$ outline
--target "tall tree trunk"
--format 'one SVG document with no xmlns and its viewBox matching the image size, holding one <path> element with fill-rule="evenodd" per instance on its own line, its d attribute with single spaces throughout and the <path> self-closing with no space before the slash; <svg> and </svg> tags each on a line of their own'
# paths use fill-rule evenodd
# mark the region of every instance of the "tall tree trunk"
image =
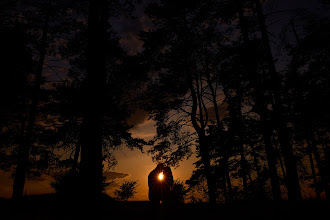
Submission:
<svg viewBox="0 0 330 220">
<path fill-rule="evenodd" d="M 286 172 L 284 166 L 283 159 L 282 161 L 282 157 L 280 154 L 278 158 L 279 159 L 280 167 L 283 174 L 283 178 L 284 178 L 285 185 L 287 185 L 287 177 Z"/>
<path fill-rule="evenodd" d="M 48 10 L 47 8 L 46 16 L 42 31 L 42 36 L 41 38 L 39 58 L 36 70 L 36 75 L 31 106 L 31 109 L 28 116 L 28 122 L 27 127 L 26 134 L 19 146 L 17 162 L 16 171 L 14 177 L 12 199 L 17 200 L 22 198 L 24 189 L 26 173 L 28 169 L 28 162 L 32 143 L 33 131 L 37 115 L 37 108 L 39 103 L 39 99 L 41 87 L 43 66 L 46 54 L 47 40 L 51 10 L 51 1 L 49 1 Z"/>
<path fill-rule="evenodd" d="M 253 159 L 254 164 L 256 172 L 257 172 L 258 191 L 258 195 L 257 195 L 259 199 L 264 199 L 265 197 L 264 189 L 263 186 L 263 182 L 261 178 L 261 172 L 260 174 L 261 169 L 260 168 L 257 154 L 253 146 L 251 146 Z"/>
<path fill-rule="evenodd" d="M 322 188 L 326 188 L 328 182 L 326 178 L 325 170 L 321 162 L 321 161 L 315 142 L 315 138 L 314 138 L 312 121 L 311 117 L 308 119 L 307 120 L 307 126 L 306 124 L 307 134 L 308 140 L 307 140 L 309 151 L 310 162 L 314 180 L 316 190 L 317 198 L 320 198 L 320 190 L 322 190 L 318 184 L 317 186 L 317 180 L 314 176 L 315 171 L 314 167 L 314 163 L 312 166 L 313 157 L 312 154 L 313 152 L 317 163 L 317 168 L 318 166 L 320 176 L 321 178 Z M 293 19 L 291 19 L 290 24 L 296 40 L 298 47 L 300 47 L 301 43 L 293 21 Z M 307 117 L 309 117 L 313 114 L 311 112 L 307 112 Z M 326 198 L 327 196 L 327 189 L 326 191 Z"/>
<path fill-rule="evenodd" d="M 316 141 L 313 132 L 313 125 L 309 126 L 309 135 L 308 135 L 310 142 L 311 151 L 314 156 L 318 170 L 318 171 L 320 178 L 321 186 L 319 183 L 319 188 L 320 192 L 324 190 L 322 189 L 326 189 L 328 183 L 326 179 L 326 176 L 325 167 L 321 161 L 321 159 L 320 155 L 318 151 Z M 324 192 L 327 194 L 327 191 Z"/>
<path fill-rule="evenodd" d="M 324 168 L 325 174 L 324 179 L 325 177 L 325 187 L 326 199 L 329 199 L 330 193 L 330 161 L 330 147 L 326 143 L 322 143 L 323 149 L 325 156 L 325 164 Z"/>
<path fill-rule="evenodd" d="M 253 57 L 249 56 L 250 49 L 249 44 L 250 42 L 248 34 L 248 25 L 246 19 L 243 14 L 243 7 L 240 0 L 239 0 L 238 11 L 239 19 L 239 23 L 242 34 L 246 52 L 245 51 L 246 66 L 249 76 L 255 78 L 254 86 L 255 91 L 257 111 L 260 116 L 260 119 L 262 127 L 262 134 L 265 146 L 267 160 L 271 182 L 272 189 L 272 193 L 274 200 L 279 201 L 282 199 L 278 175 L 276 165 L 276 159 L 274 154 L 274 150 L 271 141 L 271 130 L 269 122 L 267 118 L 267 108 L 265 99 L 264 90 L 261 85 L 262 83 L 257 75 L 257 65 L 256 61 Z"/>
<path fill-rule="evenodd" d="M 236 126 L 233 128 L 236 130 L 237 134 L 238 147 L 239 147 L 241 159 L 241 165 L 242 175 L 243 185 L 244 199 L 247 200 L 248 198 L 247 176 L 249 173 L 246 159 L 245 157 L 243 139 L 243 126 L 241 108 L 242 97 L 243 93 L 241 88 L 237 88 L 236 91 L 236 96 L 234 105 L 235 105 L 237 119 L 236 120 Z M 242 86 L 239 82 L 237 86 L 238 87 Z"/>
<path fill-rule="evenodd" d="M 317 178 L 317 174 L 316 173 L 314 160 L 313 155 L 313 151 L 315 150 L 314 146 L 314 142 L 312 139 L 314 138 L 313 133 L 312 122 L 310 113 L 309 111 L 306 115 L 305 128 L 306 141 L 307 145 L 307 150 L 310 163 L 310 167 L 312 172 L 312 176 L 314 184 L 316 196 L 317 199 L 320 199 L 320 195 L 321 191 L 320 184 Z M 322 179 L 321 177 L 321 181 L 322 183 Z"/>
<path fill-rule="evenodd" d="M 202 88 L 199 88 L 199 83 L 198 81 L 200 77 L 195 77 L 195 80 L 190 70 L 190 64 L 192 63 L 190 59 L 191 56 L 190 37 L 189 29 L 187 23 L 187 16 L 185 13 L 184 18 L 185 23 L 184 28 L 185 37 L 184 44 L 185 57 L 184 55 L 185 64 L 184 69 L 185 67 L 185 75 L 187 78 L 187 84 L 189 88 L 191 94 L 192 100 L 191 118 L 192 124 L 198 135 L 199 147 L 201 156 L 201 160 L 204 166 L 203 170 L 207 181 L 209 203 L 211 207 L 215 207 L 216 203 L 215 180 L 213 172 L 211 168 L 211 161 L 208 143 L 207 138 L 205 132 L 205 128 L 207 124 L 207 120 L 204 121 L 203 114 L 203 109 L 207 115 L 206 108 L 202 100 L 203 99 L 202 92 Z M 200 125 L 198 124 L 197 119 L 197 110 L 199 108 L 200 120 L 199 118 Z M 196 92 L 194 86 L 194 79 L 196 83 Z"/>
<path fill-rule="evenodd" d="M 280 92 L 281 86 L 279 77 L 275 67 L 272 54 L 267 31 L 267 28 L 265 24 L 265 20 L 260 2 L 259 0 L 254 0 L 258 19 L 259 24 L 262 36 L 263 48 L 264 48 L 266 61 L 268 62 L 268 68 L 271 79 L 273 86 L 272 90 L 274 97 L 274 120 L 277 124 L 277 127 L 281 149 L 284 159 L 284 161 L 287 173 L 288 187 L 288 200 L 297 200 L 301 199 L 301 195 L 297 167 L 296 159 L 293 153 L 289 130 L 284 119 L 283 105 L 281 99 Z"/>
<path fill-rule="evenodd" d="M 271 182 L 272 194 L 274 200 L 277 201 L 281 201 L 282 199 L 280 186 L 279 181 L 278 172 L 277 174 L 276 160 L 275 156 L 274 149 L 271 142 L 271 130 L 269 121 L 266 119 L 264 105 L 260 111 L 259 111 L 262 128 L 262 133 L 264 141 L 267 160 L 270 177 Z"/>
<path fill-rule="evenodd" d="M 210 158 L 209 154 L 208 143 L 205 135 L 201 134 L 200 133 L 199 138 L 201 154 L 201 158 L 204 166 L 204 170 L 207 182 L 208 188 L 209 201 L 210 205 L 214 207 L 216 204 L 215 184 L 215 180 L 214 176 L 210 162 Z"/>
<path fill-rule="evenodd" d="M 315 170 L 314 162 L 312 152 L 312 147 L 310 141 L 311 140 L 307 140 L 308 152 L 309 159 L 310 161 L 310 165 L 312 173 L 312 175 L 314 183 L 315 191 L 317 199 L 320 199 L 320 189 Z"/>
<path fill-rule="evenodd" d="M 229 202 L 231 202 L 233 199 L 233 192 L 231 180 L 230 175 L 228 163 L 229 157 L 228 159 L 228 154 L 227 152 L 223 155 L 224 157 L 225 164 L 224 170 L 225 168 L 225 175 L 228 188 L 229 192 L 228 191 L 229 195 L 228 193 Z"/>
<path fill-rule="evenodd" d="M 242 92 L 241 88 L 236 88 L 236 94 L 234 97 L 230 97 L 231 95 L 227 92 L 225 92 L 229 90 L 224 89 L 225 93 L 227 93 L 226 96 L 228 100 L 229 117 L 230 122 L 229 129 L 231 130 L 230 133 L 232 134 L 232 138 L 233 142 L 238 149 L 241 158 L 240 162 L 241 174 L 243 185 L 243 190 L 244 200 L 248 199 L 247 175 L 248 172 L 247 167 L 247 162 L 245 157 L 243 141 L 242 140 L 243 134 L 242 129 L 241 106 Z M 239 83 L 236 83 L 235 87 L 240 87 Z"/>
<path fill-rule="evenodd" d="M 243 191 L 244 199 L 246 200 L 248 199 L 248 195 L 247 180 L 247 170 L 246 157 L 245 159 L 243 144 L 241 143 L 239 143 L 239 147 L 241 160 L 240 159 L 241 165 L 242 176 L 243 184 Z"/>
<path fill-rule="evenodd" d="M 201 154 L 201 159 L 204 166 L 204 170 L 205 176 L 207 181 L 208 189 L 209 202 L 211 206 L 216 206 L 215 182 L 213 174 L 211 167 L 209 151 L 207 138 L 205 134 L 204 126 L 203 124 L 199 125 L 198 126 L 196 115 L 197 115 L 198 101 L 198 97 L 197 97 L 195 89 L 193 85 L 192 80 L 190 80 L 189 84 L 189 88 L 191 93 L 192 99 L 193 104 L 191 114 L 191 118 L 193 126 L 196 131 L 198 135 L 200 152 Z"/>
<path fill-rule="evenodd" d="M 77 173 L 77 169 L 78 163 L 79 158 L 81 149 L 81 137 L 82 139 L 81 135 L 79 135 L 75 150 L 72 166 L 72 170 L 71 168 L 72 173 Z"/>
<path fill-rule="evenodd" d="M 228 163 L 228 158 L 226 150 L 222 150 L 223 154 L 224 155 L 220 155 L 223 157 L 223 162 L 222 166 L 224 166 L 224 170 L 225 174 L 224 179 L 225 177 L 224 186 L 223 184 L 225 197 L 225 202 L 230 202 L 233 198 L 233 192 L 232 187 L 229 170 Z M 222 124 L 220 118 L 219 109 L 217 101 L 217 93 L 214 88 L 212 84 L 211 78 L 209 72 L 210 72 L 208 68 L 208 63 L 206 63 L 205 67 L 204 67 L 207 78 L 207 82 L 210 90 L 211 92 L 213 106 L 216 117 L 217 126 L 219 130 L 219 135 L 221 139 L 221 137 L 220 130 L 222 126 Z M 227 183 L 229 192 L 227 194 L 227 190 L 226 181 Z"/>
<path fill-rule="evenodd" d="M 92 201 L 96 200 L 101 195 L 102 189 L 103 167 L 102 162 L 102 134 L 104 111 L 103 107 L 106 77 L 105 43 L 105 39 L 107 16 L 107 0 L 91 0 L 89 4 L 88 29 L 87 67 L 86 71 L 87 89 L 86 105 L 82 125 L 81 152 L 81 169 L 82 183 L 84 190 L 84 196 Z"/>
</svg>

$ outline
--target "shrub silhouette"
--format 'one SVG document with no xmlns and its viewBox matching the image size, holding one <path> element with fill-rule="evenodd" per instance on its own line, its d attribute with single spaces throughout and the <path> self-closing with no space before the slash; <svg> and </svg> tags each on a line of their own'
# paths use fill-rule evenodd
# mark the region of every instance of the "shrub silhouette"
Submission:
<svg viewBox="0 0 330 220">
<path fill-rule="evenodd" d="M 124 182 L 120 185 L 119 189 L 116 189 L 114 193 L 117 199 L 121 200 L 122 201 L 127 202 L 129 198 L 134 198 L 135 193 L 136 195 L 137 189 L 136 191 L 137 183 L 139 181 L 128 181 L 124 180 Z"/>
<path fill-rule="evenodd" d="M 173 185 L 172 194 L 172 199 L 173 203 L 177 204 L 184 203 L 188 192 L 188 189 L 184 182 L 179 180 L 175 180 Z"/>
</svg>

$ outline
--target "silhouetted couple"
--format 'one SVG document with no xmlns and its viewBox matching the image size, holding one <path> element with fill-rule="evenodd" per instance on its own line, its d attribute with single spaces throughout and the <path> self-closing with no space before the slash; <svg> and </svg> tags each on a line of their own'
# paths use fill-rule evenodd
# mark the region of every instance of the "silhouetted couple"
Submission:
<svg viewBox="0 0 330 220">
<path fill-rule="evenodd" d="M 149 199 L 153 206 L 154 207 L 158 207 L 161 200 L 164 205 L 168 205 L 170 202 L 171 198 L 171 194 L 173 186 L 173 176 L 170 167 L 165 166 L 163 163 L 159 163 L 156 168 L 152 171 L 150 173 L 148 177 L 149 195 Z"/>
</svg>

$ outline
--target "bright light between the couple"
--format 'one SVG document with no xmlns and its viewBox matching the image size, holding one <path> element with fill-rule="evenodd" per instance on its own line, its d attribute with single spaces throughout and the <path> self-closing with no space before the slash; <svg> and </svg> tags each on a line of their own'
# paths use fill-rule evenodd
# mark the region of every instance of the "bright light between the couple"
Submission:
<svg viewBox="0 0 330 220">
<path fill-rule="evenodd" d="M 163 172 L 161 172 L 160 174 L 159 172 L 158 178 L 159 180 L 163 180 L 164 178 Z"/>
</svg>

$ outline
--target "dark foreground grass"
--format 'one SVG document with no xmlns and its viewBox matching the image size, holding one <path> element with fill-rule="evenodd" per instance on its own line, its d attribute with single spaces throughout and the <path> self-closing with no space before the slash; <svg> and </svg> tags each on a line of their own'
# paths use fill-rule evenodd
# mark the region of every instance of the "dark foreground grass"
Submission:
<svg viewBox="0 0 330 220">
<path fill-rule="evenodd" d="M 162 206 L 157 209 L 152 208 L 148 201 L 141 201 L 124 203 L 116 202 L 109 198 L 101 201 L 97 204 L 82 200 L 64 199 L 57 198 L 55 194 L 45 196 L 26 197 L 23 201 L 17 202 L 0 198 L 0 219 L 7 220 L 25 219 L 42 220 L 53 220 L 62 219 L 60 220 L 83 219 L 109 219 L 120 220 L 124 219 L 137 220 L 141 219 L 150 220 L 168 220 L 175 219 L 188 220 L 192 219 L 196 220 L 219 219 L 223 220 L 228 219 L 254 220 L 257 219 L 272 219 L 276 220 L 285 219 L 291 220 L 308 219 L 314 220 L 323 219 L 330 219 L 330 207 L 328 202 L 311 200 L 292 203 L 287 202 L 277 203 L 270 201 L 260 201 L 238 202 L 226 206 L 222 205 L 212 209 L 205 203 L 177 205 L 178 206 L 166 207 Z"/>
</svg>

